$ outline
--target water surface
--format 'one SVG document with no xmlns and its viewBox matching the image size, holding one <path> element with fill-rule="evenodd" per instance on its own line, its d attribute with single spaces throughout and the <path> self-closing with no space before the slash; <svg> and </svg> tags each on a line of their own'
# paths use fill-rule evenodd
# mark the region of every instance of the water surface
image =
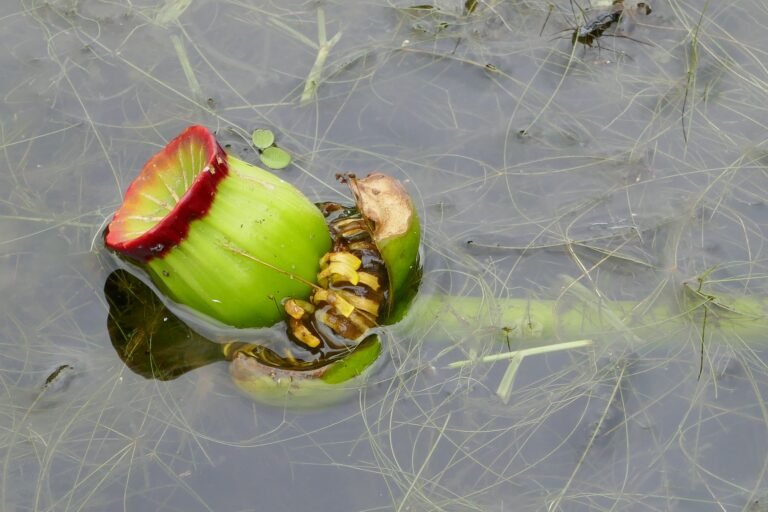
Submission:
<svg viewBox="0 0 768 512">
<path fill-rule="evenodd" d="M 600 9 L 583 12 L 569 2 L 481 1 L 471 14 L 460 1 L 438 1 L 432 9 L 407 10 L 408 2 L 312 2 L 15 0 L 0 18 L 3 72 L 0 76 L 0 166 L 0 312 L 0 507 L 4 510 L 301 510 L 764 510 L 768 421 L 762 394 L 768 374 L 763 339 L 719 329 L 715 309 L 705 327 L 703 369 L 700 376 L 702 313 L 685 314 L 675 328 L 637 335 L 619 328 L 595 336 L 591 347 L 526 358 L 504 400 L 496 393 L 508 365 L 504 361 L 448 369 L 450 362 L 507 351 L 503 298 L 569 300 L 562 274 L 603 301 L 634 300 L 638 318 L 657 304 L 683 312 L 686 287 L 719 297 L 766 297 L 766 140 L 768 85 L 765 32 L 768 10 L 760 1 L 659 0 L 650 14 L 621 24 L 623 37 L 602 37 L 598 48 L 571 47 L 569 31 Z M 309 413 L 260 405 L 237 393 L 222 361 L 166 381 L 146 379 L 125 367 L 109 341 L 104 284 L 114 265 L 103 253 L 99 234 L 146 159 L 192 122 L 207 125 L 238 156 L 256 162 L 247 138 L 255 127 L 271 127 L 296 163 L 280 174 L 316 200 L 350 200 L 334 174 L 380 170 L 403 179 L 416 200 L 424 226 L 424 292 L 483 299 L 486 313 L 454 329 L 434 322 L 408 322 L 388 330 L 379 371 L 344 403 Z M 320 8 L 328 38 L 342 32 L 323 69 L 316 96 L 302 106 L 300 98 L 316 55 Z M 563 333 L 542 343 L 573 340 Z"/>
</svg>

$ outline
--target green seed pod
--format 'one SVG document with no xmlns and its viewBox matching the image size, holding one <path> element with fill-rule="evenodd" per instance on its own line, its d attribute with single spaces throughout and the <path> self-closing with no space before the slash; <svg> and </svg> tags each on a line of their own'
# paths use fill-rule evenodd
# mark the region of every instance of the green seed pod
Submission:
<svg viewBox="0 0 768 512">
<path fill-rule="evenodd" d="M 322 214 L 300 191 L 267 171 L 227 155 L 216 141 L 212 133 L 202 126 L 191 126 L 150 159 L 127 191 L 124 201 L 108 227 L 105 241 L 108 248 L 143 268 L 162 292 L 175 301 L 224 324 L 237 327 L 266 327 L 281 321 L 284 314 L 278 306 L 285 297 L 308 297 L 318 271 L 320 257 L 330 249 L 330 237 Z"/>
</svg>

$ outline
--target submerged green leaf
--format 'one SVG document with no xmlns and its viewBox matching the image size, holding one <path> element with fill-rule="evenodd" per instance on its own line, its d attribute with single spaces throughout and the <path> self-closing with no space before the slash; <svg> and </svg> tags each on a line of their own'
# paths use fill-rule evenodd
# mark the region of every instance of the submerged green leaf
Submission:
<svg viewBox="0 0 768 512">
<path fill-rule="evenodd" d="M 268 129 L 255 129 L 252 134 L 252 142 L 255 147 L 260 150 L 264 150 L 268 148 L 274 144 L 275 137 L 272 131 Z"/>
<path fill-rule="evenodd" d="M 262 151 L 261 156 L 262 163 L 271 169 L 278 170 L 287 167 L 291 162 L 291 155 L 281 148 L 274 146 L 270 146 Z"/>
</svg>

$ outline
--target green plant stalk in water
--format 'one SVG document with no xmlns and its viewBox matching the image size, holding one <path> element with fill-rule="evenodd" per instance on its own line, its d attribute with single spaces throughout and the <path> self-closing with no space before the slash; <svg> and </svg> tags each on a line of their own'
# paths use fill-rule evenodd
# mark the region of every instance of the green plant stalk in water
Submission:
<svg viewBox="0 0 768 512">
<path fill-rule="evenodd" d="M 694 325 L 701 329 L 704 318 L 703 311 L 707 309 L 709 327 L 746 339 L 762 340 L 768 329 L 768 298 L 755 296 L 733 297 L 719 297 L 698 293 L 686 286 L 676 301 L 658 302 L 650 306 L 642 302 L 627 300 L 607 301 L 599 298 L 585 288 L 563 277 L 571 291 L 560 300 L 506 298 L 502 299 L 487 299 L 441 295 L 420 295 L 411 307 L 403 328 L 417 333 L 428 328 L 427 339 L 433 339 L 443 332 L 452 339 L 491 329 L 498 331 L 500 339 L 519 341 L 525 346 L 533 346 L 580 338 L 619 333 L 628 339 L 655 339 L 662 332 L 669 332 Z"/>
</svg>

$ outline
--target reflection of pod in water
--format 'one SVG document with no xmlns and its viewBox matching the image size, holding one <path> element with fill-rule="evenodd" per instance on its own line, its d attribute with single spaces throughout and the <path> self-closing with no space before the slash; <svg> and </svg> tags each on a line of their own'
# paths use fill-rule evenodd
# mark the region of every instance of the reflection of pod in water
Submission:
<svg viewBox="0 0 768 512">
<path fill-rule="evenodd" d="M 146 378 L 162 380 L 171 380 L 189 371 L 216 361 L 224 360 L 221 345 L 210 341 L 191 329 L 169 310 L 146 284 L 126 271 L 117 269 L 108 276 L 104 286 L 104 292 L 109 308 L 107 327 L 113 347 L 126 365 L 134 372 Z"/>
</svg>

